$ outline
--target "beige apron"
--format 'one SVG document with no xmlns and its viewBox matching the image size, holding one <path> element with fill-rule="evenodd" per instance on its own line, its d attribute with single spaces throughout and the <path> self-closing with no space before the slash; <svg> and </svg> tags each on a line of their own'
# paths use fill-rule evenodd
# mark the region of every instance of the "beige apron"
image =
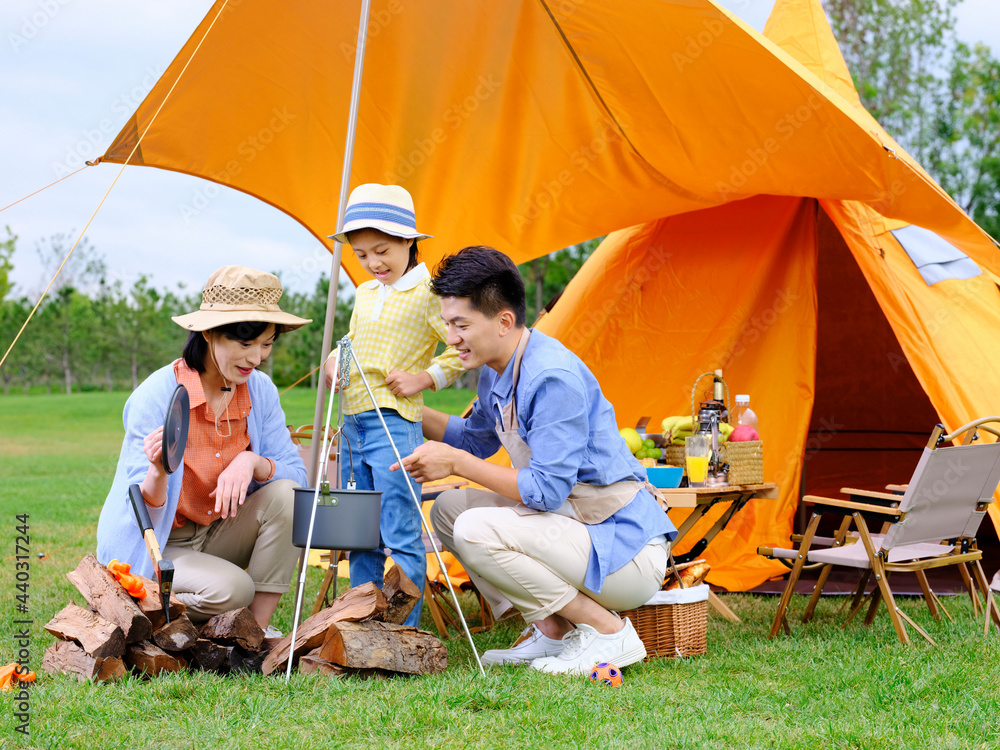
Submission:
<svg viewBox="0 0 1000 750">
<path fill-rule="evenodd" d="M 640 489 L 644 487 L 659 501 L 660 493 L 648 483 L 633 480 L 618 482 L 605 486 L 576 483 L 565 503 L 552 512 L 570 517 L 587 524 L 599 524 L 629 503 Z M 501 419 L 496 422 L 496 431 L 501 443 L 510 456 L 512 466 L 517 469 L 528 468 L 531 457 L 531 449 L 517 432 L 518 422 L 516 411 L 516 388 L 518 383 L 521 360 L 530 335 L 530 329 L 524 328 L 514 357 L 512 395 L 510 402 L 501 408 Z M 523 515 L 544 512 L 527 507 L 523 503 L 513 507 L 516 513 Z"/>
</svg>

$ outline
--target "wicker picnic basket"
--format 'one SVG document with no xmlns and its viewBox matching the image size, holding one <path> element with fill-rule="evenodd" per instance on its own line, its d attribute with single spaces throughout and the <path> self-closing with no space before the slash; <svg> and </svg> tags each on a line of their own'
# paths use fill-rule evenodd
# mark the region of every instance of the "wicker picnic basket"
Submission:
<svg viewBox="0 0 1000 750">
<path fill-rule="evenodd" d="M 728 442 L 719 449 L 723 460 L 729 465 L 728 476 L 728 484 L 733 485 L 750 485 L 763 483 L 763 443 L 759 440 L 754 441 Z"/>
<path fill-rule="evenodd" d="M 646 661 L 652 658 L 688 657 L 707 653 L 707 604 L 709 587 L 706 583 L 686 589 L 673 589 L 669 591 L 660 591 L 646 604 L 634 609 L 620 612 L 620 617 L 629 617 L 647 651 Z"/>
<path fill-rule="evenodd" d="M 719 448 L 723 462 L 729 465 L 727 482 L 731 485 L 747 485 L 763 483 L 763 442 L 759 440 L 726 443 Z M 664 456 L 666 463 L 685 467 L 686 475 L 685 446 L 670 444 L 664 448 Z M 697 422 L 698 414 L 696 406 L 696 395 L 699 382 L 706 377 L 714 377 L 715 373 L 703 373 L 696 380 L 692 389 L 691 398 L 692 421 Z M 726 410 L 730 412 L 728 383 L 720 376 L 724 389 Z"/>
</svg>

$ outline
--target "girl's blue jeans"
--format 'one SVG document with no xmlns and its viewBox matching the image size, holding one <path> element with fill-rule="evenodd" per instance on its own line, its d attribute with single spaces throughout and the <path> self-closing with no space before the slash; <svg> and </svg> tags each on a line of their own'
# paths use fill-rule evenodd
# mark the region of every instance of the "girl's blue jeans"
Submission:
<svg viewBox="0 0 1000 750">
<path fill-rule="evenodd" d="M 381 548 L 371 551 L 352 551 L 349 557 L 351 587 L 372 581 L 381 589 L 387 552 L 419 589 L 424 590 L 426 575 L 426 554 L 422 538 L 420 514 L 407 486 L 407 474 L 401 470 L 390 472 L 389 468 L 396 459 L 376 412 L 372 410 L 344 417 L 340 462 L 343 486 L 347 487 L 353 458 L 354 479 L 358 490 L 382 491 L 380 524 Z M 382 414 L 400 456 L 406 458 L 423 442 L 421 423 L 405 420 L 395 410 L 383 409 Z M 406 620 L 405 625 L 419 626 L 422 604 L 422 598 Z M 419 501 L 421 487 L 411 480 Z"/>
</svg>

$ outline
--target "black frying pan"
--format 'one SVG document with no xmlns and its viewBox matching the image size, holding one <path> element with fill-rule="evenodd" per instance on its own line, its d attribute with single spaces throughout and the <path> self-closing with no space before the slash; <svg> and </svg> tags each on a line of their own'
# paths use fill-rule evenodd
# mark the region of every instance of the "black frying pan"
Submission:
<svg viewBox="0 0 1000 750">
<path fill-rule="evenodd" d="M 172 395 L 168 404 L 163 431 L 161 460 L 165 471 L 170 474 L 177 470 L 181 464 L 188 434 L 190 415 L 190 403 L 188 394 L 184 385 L 178 385 Z M 172 561 L 163 559 L 139 484 L 132 484 L 129 490 L 130 502 L 149 554 L 154 566 L 155 574 L 160 589 L 163 611 L 169 624 L 169 602 L 175 571 Z"/>
<path fill-rule="evenodd" d="M 172 395 L 168 404 L 163 432 L 162 457 L 162 463 L 166 472 L 170 474 L 177 470 L 181 464 L 188 434 L 190 415 L 190 402 L 186 388 L 182 385 L 178 385 Z"/>
</svg>

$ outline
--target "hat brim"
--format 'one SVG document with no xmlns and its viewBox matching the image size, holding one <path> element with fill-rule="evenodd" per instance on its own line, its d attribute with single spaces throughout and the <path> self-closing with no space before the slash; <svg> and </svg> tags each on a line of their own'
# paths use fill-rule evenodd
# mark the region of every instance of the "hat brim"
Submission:
<svg viewBox="0 0 1000 750">
<path fill-rule="evenodd" d="M 350 244 L 346 234 L 351 232 L 366 229 L 376 229 L 392 236 L 404 239 L 428 239 L 434 236 L 417 232 L 414 228 L 388 221 L 378 220 L 367 220 L 363 221 L 348 222 L 340 232 L 327 236 L 344 244 Z"/>
<path fill-rule="evenodd" d="M 175 316 L 170 318 L 181 327 L 191 331 L 203 331 L 229 324 L 244 322 L 266 322 L 283 325 L 287 330 L 295 330 L 313 321 L 309 319 L 305 319 L 283 312 L 257 311 L 213 311 L 199 310 L 185 315 Z"/>
</svg>

